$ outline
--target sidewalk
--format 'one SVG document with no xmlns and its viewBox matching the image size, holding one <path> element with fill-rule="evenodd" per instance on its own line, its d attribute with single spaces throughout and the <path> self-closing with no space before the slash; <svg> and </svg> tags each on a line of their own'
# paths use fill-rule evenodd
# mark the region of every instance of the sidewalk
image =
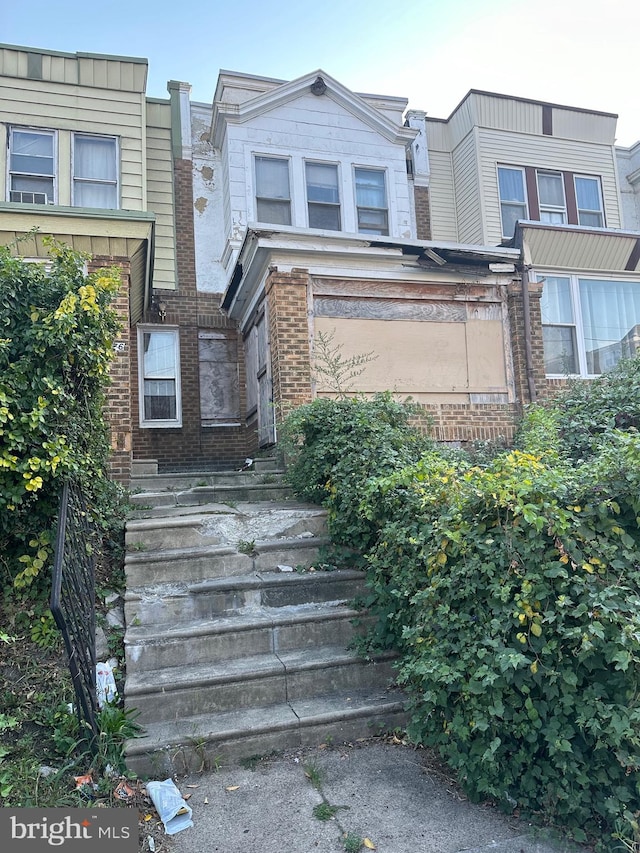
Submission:
<svg viewBox="0 0 640 853">
<path fill-rule="evenodd" d="M 525 822 L 504 815 L 490 806 L 471 804 L 435 766 L 429 766 L 429 752 L 375 740 L 359 744 L 311 750 L 278 758 L 257 760 L 254 768 L 227 768 L 179 779 L 177 783 L 183 795 L 191 793 L 194 826 L 167 839 L 171 853 L 342 853 L 350 837 L 368 840 L 379 853 L 489 853 L 567 853 L 581 849 L 555 841 Z M 339 806 L 333 818 L 323 822 L 313 815 L 314 806 Z"/>
</svg>

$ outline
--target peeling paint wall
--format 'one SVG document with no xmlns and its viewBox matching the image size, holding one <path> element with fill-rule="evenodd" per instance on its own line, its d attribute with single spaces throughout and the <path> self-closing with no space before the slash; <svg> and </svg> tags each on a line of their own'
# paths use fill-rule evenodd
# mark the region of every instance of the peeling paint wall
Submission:
<svg viewBox="0 0 640 853">
<path fill-rule="evenodd" d="M 191 104 L 193 160 L 194 223 L 195 235 L 197 288 L 205 292 L 223 292 L 226 286 L 226 276 L 220 260 L 225 246 L 223 185 L 220 152 L 214 150 L 209 141 L 209 133 L 211 121 L 211 107 L 200 104 Z"/>
</svg>

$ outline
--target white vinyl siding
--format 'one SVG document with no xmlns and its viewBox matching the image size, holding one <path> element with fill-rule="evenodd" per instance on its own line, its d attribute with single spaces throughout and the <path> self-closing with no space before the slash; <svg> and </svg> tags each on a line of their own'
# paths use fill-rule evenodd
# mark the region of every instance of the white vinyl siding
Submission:
<svg viewBox="0 0 640 853">
<path fill-rule="evenodd" d="M 453 171 L 452 158 L 450 152 L 429 150 L 429 156 L 431 171 L 429 182 L 429 198 L 431 214 L 431 232 L 433 240 L 458 241 L 458 233 L 456 217 L 456 202 L 453 181 Z"/>
</svg>

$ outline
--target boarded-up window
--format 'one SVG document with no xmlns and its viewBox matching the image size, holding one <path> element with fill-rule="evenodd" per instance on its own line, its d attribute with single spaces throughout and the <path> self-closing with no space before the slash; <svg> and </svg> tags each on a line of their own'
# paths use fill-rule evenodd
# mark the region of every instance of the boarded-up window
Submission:
<svg viewBox="0 0 640 853">
<path fill-rule="evenodd" d="M 227 424 L 238 424 L 240 416 L 237 342 L 235 336 L 222 332 L 200 332 L 199 337 L 200 403 L 201 421 L 204 426 L 211 426 Z"/>
</svg>

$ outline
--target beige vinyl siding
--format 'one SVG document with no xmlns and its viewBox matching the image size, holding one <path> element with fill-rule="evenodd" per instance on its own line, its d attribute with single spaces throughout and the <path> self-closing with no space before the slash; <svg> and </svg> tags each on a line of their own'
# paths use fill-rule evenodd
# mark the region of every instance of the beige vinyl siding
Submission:
<svg viewBox="0 0 640 853">
<path fill-rule="evenodd" d="M 456 216 L 456 201 L 454 189 L 452 157 L 450 153 L 443 151 L 429 151 L 431 173 L 429 183 L 429 194 L 431 217 L 432 240 L 458 241 L 458 234 Z"/>
<path fill-rule="evenodd" d="M 553 108 L 553 136 L 557 137 L 611 145 L 615 143 L 616 117 L 610 116 Z"/>
<path fill-rule="evenodd" d="M 458 226 L 458 239 L 462 242 L 477 244 L 483 244 L 482 217 L 482 205 L 478 177 L 478 164 L 475 134 L 470 132 L 466 138 L 453 150 L 453 171 L 455 186 L 456 209 Z"/>
<path fill-rule="evenodd" d="M 33 80 L 4 79 L 0 88 L 0 122 L 10 125 L 25 126 L 59 131 L 58 149 L 60 186 L 59 203 L 69 203 L 69 189 L 68 185 L 70 170 L 69 155 L 71 144 L 68 135 L 72 132 L 83 132 L 117 137 L 119 141 L 120 167 L 120 205 L 122 209 L 141 210 L 146 206 L 144 172 L 143 135 L 142 130 L 144 107 L 143 98 L 138 93 L 89 89 Z M 2 152 L 2 166 L 6 171 L 6 146 Z M 64 132 L 68 132 L 66 139 L 62 138 Z"/>
<path fill-rule="evenodd" d="M 60 83 L 141 93 L 146 89 L 147 61 L 124 58 L 61 53 L 36 50 L 22 50 L 10 47 L 1 47 L 0 52 L 0 75 L 29 79 L 29 61 L 41 63 L 41 74 L 39 82 L 50 83 Z"/>
<path fill-rule="evenodd" d="M 508 98 L 491 97 L 486 95 L 474 94 L 471 97 L 476 123 L 479 127 L 518 131 L 523 133 L 538 134 L 542 132 L 542 104 Z"/>
<path fill-rule="evenodd" d="M 173 162 L 171 150 L 170 109 L 168 102 L 166 104 L 148 103 L 147 108 L 147 193 L 148 207 L 156 216 L 154 268 L 153 287 L 176 288 L 175 210 L 173 188 Z"/>
<path fill-rule="evenodd" d="M 599 175 L 601 179 L 606 226 L 612 228 L 620 228 L 617 186 L 613 148 L 609 146 L 575 142 L 570 140 L 481 129 L 478 133 L 478 143 L 481 168 L 482 191 L 484 199 L 485 231 L 485 242 L 491 245 L 501 243 L 501 228 L 497 172 L 497 163 L 572 172 L 578 174 Z M 467 239 L 461 232 L 460 239 Z"/>
</svg>

